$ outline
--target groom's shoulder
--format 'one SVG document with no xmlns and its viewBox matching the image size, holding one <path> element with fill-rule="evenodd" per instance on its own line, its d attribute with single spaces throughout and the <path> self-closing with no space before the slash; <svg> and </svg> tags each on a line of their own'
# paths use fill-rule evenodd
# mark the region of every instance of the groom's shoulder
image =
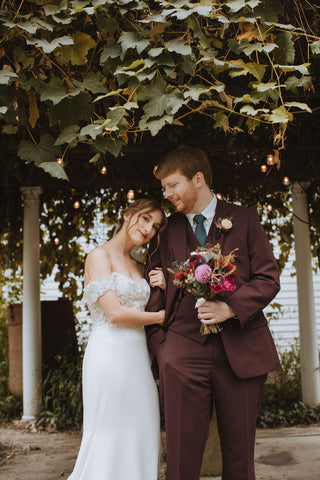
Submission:
<svg viewBox="0 0 320 480">
<path fill-rule="evenodd" d="M 184 214 L 179 212 L 176 212 L 172 214 L 168 217 L 168 227 L 171 226 L 184 222 L 185 222 L 185 218 L 186 218 Z"/>
<path fill-rule="evenodd" d="M 242 217 L 249 217 L 253 215 L 258 216 L 258 212 L 255 208 L 241 205 L 224 201 L 223 200 L 224 209 L 228 210 L 229 211 L 233 214 Z"/>
</svg>

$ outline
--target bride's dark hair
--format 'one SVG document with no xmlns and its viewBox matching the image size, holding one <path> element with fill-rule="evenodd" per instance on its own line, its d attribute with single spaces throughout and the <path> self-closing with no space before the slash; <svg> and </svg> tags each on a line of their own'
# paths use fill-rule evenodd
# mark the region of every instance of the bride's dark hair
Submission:
<svg viewBox="0 0 320 480">
<path fill-rule="evenodd" d="M 160 211 L 162 214 L 162 221 L 159 229 L 157 232 L 157 240 L 156 247 L 154 251 L 156 251 L 159 245 L 160 239 L 160 234 L 163 229 L 167 226 L 167 219 L 164 211 L 160 203 L 156 200 L 149 198 L 142 198 L 136 200 L 132 204 L 128 205 L 125 209 L 122 210 L 120 219 L 117 231 L 121 229 L 124 223 L 124 215 L 128 214 L 131 216 L 137 213 L 139 214 L 137 220 L 138 222 L 139 217 L 142 212 L 146 213 L 156 211 Z M 150 255 L 154 253 L 153 251 Z"/>
</svg>

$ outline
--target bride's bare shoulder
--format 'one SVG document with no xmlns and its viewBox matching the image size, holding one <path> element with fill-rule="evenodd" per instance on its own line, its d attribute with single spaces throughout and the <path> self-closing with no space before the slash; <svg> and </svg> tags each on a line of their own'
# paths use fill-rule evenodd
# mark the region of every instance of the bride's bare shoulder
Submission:
<svg viewBox="0 0 320 480">
<path fill-rule="evenodd" d="M 87 281 L 106 276 L 111 273 L 111 259 L 110 250 L 108 247 L 107 243 L 102 245 L 95 248 L 89 252 L 86 258 L 85 265 L 85 281 Z"/>
<path fill-rule="evenodd" d="M 89 264 L 96 261 L 108 261 L 110 255 L 109 254 L 109 249 L 107 243 L 104 244 L 95 248 L 88 253 L 86 259 L 86 263 Z"/>
</svg>

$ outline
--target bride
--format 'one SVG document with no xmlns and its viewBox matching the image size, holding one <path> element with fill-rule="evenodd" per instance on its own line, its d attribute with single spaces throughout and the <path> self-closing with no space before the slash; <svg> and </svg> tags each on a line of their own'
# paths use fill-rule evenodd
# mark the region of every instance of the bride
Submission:
<svg viewBox="0 0 320 480">
<path fill-rule="evenodd" d="M 88 254 L 85 265 L 84 299 L 88 306 L 93 324 L 93 330 L 90 336 L 83 360 L 83 434 L 80 448 L 74 469 L 68 480 L 156 480 L 160 446 L 160 428 L 158 394 L 152 375 L 143 325 L 162 324 L 164 320 L 164 311 L 154 312 L 144 312 L 149 296 L 150 288 L 144 277 L 144 265 L 134 260 L 130 254 L 131 248 L 147 243 L 166 226 L 166 218 L 159 204 L 151 199 L 140 199 L 126 208 L 123 212 L 119 231 L 111 240 L 96 248 Z M 151 282 L 152 286 L 159 286 L 163 288 L 163 274 L 155 271 Z"/>
</svg>

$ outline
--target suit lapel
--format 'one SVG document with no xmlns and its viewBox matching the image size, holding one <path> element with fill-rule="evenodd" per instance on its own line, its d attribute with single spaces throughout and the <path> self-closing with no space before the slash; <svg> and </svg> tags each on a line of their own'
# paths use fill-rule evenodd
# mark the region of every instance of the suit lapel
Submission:
<svg viewBox="0 0 320 480">
<path fill-rule="evenodd" d="M 168 266 L 172 267 L 173 261 L 183 262 L 188 258 L 187 233 L 186 215 L 179 213 L 175 213 L 174 220 L 168 229 L 168 233 L 169 237 L 168 242 L 172 250 L 172 263 Z M 166 305 L 166 319 L 165 323 L 167 326 L 178 297 L 182 295 L 182 290 L 173 285 L 173 274 L 169 272 Z"/>
<path fill-rule="evenodd" d="M 177 213 L 175 217 L 175 221 L 169 231 L 170 238 L 169 243 L 172 247 L 173 257 L 175 261 L 185 261 L 188 257 L 187 234 L 187 220 L 184 214 Z"/>
<path fill-rule="evenodd" d="M 223 219 L 224 218 L 232 217 L 232 213 L 227 202 L 224 202 L 218 199 L 217 200 L 217 204 L 215 214 L 208 236 L 208 242 L 212 245 L 220 244 L 222 250 L 226 235 L 223 231 L 219 236 L 219 230 L 216 225 L 219 218 Z"/>
</svg>

